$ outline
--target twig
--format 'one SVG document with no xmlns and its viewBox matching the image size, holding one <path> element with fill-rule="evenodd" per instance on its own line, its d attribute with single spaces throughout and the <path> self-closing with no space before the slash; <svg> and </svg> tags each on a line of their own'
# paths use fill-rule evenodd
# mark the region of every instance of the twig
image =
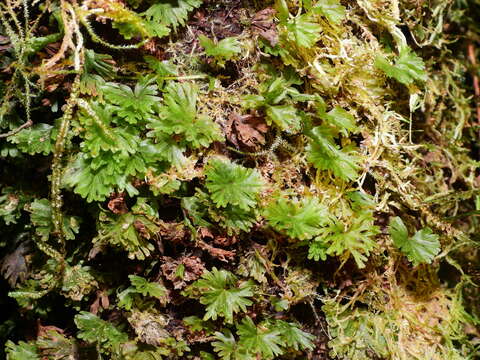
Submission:
<svg viewBox="0 0 480 360">
<path fill-rule="evenodd" d="M 6 133 L 0 134 L 0 138 L 6 138 L 14 135 L 20 132 L 20 131 L 33 125 L 33 121 L 31 120 L 29 120 L 17 128 L 11 131 Z"/>
</svg>

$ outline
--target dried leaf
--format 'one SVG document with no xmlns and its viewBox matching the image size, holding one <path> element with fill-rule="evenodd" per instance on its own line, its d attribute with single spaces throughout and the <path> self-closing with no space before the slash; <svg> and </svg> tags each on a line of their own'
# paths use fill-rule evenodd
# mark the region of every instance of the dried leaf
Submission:
<svg viewBox="0 0 480 360">
<path fill-rule="evenodd" d="M 251 23 L 254 31 L 260 35 L 263 38 L 269 42 L 272 47 L 277 46 L 279 39 L 278 32 L 275 24 L 273 20 L 276 12 L 274 8 L 268 7 L 256 13 L 253 18 Z"/>
<path fill-rule="evenodd" d="M 24 241 L 20 243 L 14 251 L 4 256 L 1 262 L 0 271 L 3 276 L 8 282 L 13 288 L 19 280 L 22 281 L 25 279 L 27 272 L 27 265 L 26 261 L 25 256 L 31 249 L 29 243 Z"/>
</svg>

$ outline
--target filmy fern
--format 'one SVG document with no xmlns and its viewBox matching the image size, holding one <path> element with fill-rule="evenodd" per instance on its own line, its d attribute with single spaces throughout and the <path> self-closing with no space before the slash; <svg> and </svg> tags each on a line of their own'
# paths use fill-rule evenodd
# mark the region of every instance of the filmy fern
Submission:
<svg viewBox="0 0 480 360">
<path fill-rule="evenodd" d="M 425 71 L 425 65 L 422 59 L 415 54 L 410 48 L 405 46 L 401 49 L 398 57 L 393 65 L 385 58 L 381 56 L 378 56 L 375 61 L 375 66 L 384 72 L 387 76 L 395 79 L 401 83 L 407 85 L 412 83 L 415 81 L 424 81 L 427 79 L 427 75 Z"/>
<path fill-rule="evenodd" d="M 345 17 L 346 13 L 346 10 L 344 6 L 342 6 L 339 0 L 323 0 L 317 2 L 311 9 L 312 13 L 319 14 L 326 17 L 330 22 L 338 25 Z"/>
<path fill-rule="evenodd" d="M 237 327 L 237 332 L 239 336 L 239 345 L 249 353 L 262 356 L 262 358 L 270 359 L 282 354 L 284 353 L 281 347 L 282 343 L 281 334 L 277 329 L 265 327 L 257 327 L 254 323 L 251 318 L 247 316 L 242 321 Z"/>
<path fill-rule="evenodd" d="M 320 39 L 320 34 L 322 29 L 320 25 L 312 20 L 311 14 L 302 14 L 304 15 L 299 15 L 293 18 L 288 22 L 286 26 L 288 31 L 288 35 L 290 40 L 299 46 L 307 48 L 314 46 L 316 42 Z"/>
<path fill-rule="evenodd" d="M 40 360 L 40 356 L 39 356 L 37 348 L 34 344 L 21 341 L 17 344 L 16 344 L 9 340 L 6 344 L 6 352 L 9 360 Z"/>
<path fill-rule="evenodd" d="M 389 229 L 390 234 L 394 243 L 408 258 L 413 264 L 415 266 L 422 263 L 431 263 L 436 255 L 440 252 L 441 249 L 438 235 L 434 234 L 430 228 L 424 228 L 416 232 L 413 236 L 409 236 L 407 228 L 400 217 L 395 217 L 391 219 Z"/>
<path fill-rule="evenodd" d="M 35 232 L 44 241 L 48 240 L 49 237 L 54 228 L 52 217 L 52 209 L 49 200 L 45 199 L 37 199 L 28 206 L 28 210 L 32 213 L 30 215 L 32 223 L 35 227 Z M 79 219 L 75 217 L 65 216 L 63 218 L 63 230 L 67 240 L 71 240 L 75 238 L 75 234 L 79 232 Z"/>
<path fill-rule="evenodd" d="M 119 301 L 118 305 L 126 310 L 131 310 L 133 306 L 135 299 L 135 295 L 139 294 L 145 297 L 148 296 L 153 297 L 157 299 L 161 299 L 165 297 L 167 293 L 167 291 L 165 287 L 159 283 L 155 282 L 150 282 L 144 278 L 140 276 L 134 275 L 129 275 L 129 278 L 132 285 L 118 294 Z"/>
<path fill-rule="evenodd" d="M 220 141 L 222 137 L 219 126 L 207 116 L 197 112 L 198 87 L 192 83 L 182 83 L 172 82 L 166 86 L 164 97 L 164 102 L 160 109 L 160 119 L 153 119 L 148 126 L 152 130 L 149 135 L 162 139 L 164 134 L 171 135 L 179 135 L 181 143 L 186 144 L 194 148 L 207 147 L 214 141 Z"/>
<path fill-rule="evenodd" d="M 109 322 L 103 320 L 91 313 L 84 311 L 75 316 L 75 323 L 79 330 L 78 337 L 87 342 L 99 345 L 106 354 L 120 354 L 121 346 L 127 342 L 128 336 L 119 330 Z"/>
<path fill-rule="evenodd" d="M 100 217 L 99 232 L 93 241 L 102 245 L 110 244 L 121 248 L 128 252 L 129 258 L 146 259 L 155 248 L 148 240 L 152 239 L 160 228 L 146 215 L 133 212 L 129 212 L 125 214 L 119 215 L 108 214 L 101 212 Z"/>
<path fill-rule="evenodd" d="M 213 268 L 212 271 L 204 273 L 201 279 L 196 281 L 185 290 L 184 294 L 191 297 L 199 297 L 202 304 L 206 306 L 206 312 L 203 320 L 215 320 L 219 317 L 225 318 L 225 322 L 229 323 L 233 323 L 233 315 L 239 312 L 245 312 L 249 306 L 253 303 L 249 298 L 253 296 L 253 281 L 240 282 L 236 276 L 230 272 Z"/>
<path fill-rule="evenodd" d="M 284 233 L 290 237 L 301 240 L 310 239 L 320 233 L 323 226 L 329 222 L 329 216 L 326 207 L 321 204 L 316 198 L 309 198 L 305 197 L 301 201 L 295 200 L 289 200 L 281 198 L 271 204 L 265 209 L 264 214 L 270 225 L 276 230 Z"/>
<path fill-rule="evenodd" d="M 206 183 L 206 187 L 209 191 L 214 202 L 219 207 L 225 207 L 228 205 L 236 206 L 243 210 L 247 210 L 255 205 L 257 201 L 257 197 L 264 185 L 264 181 L 258 170 L 245 168 L 245 167 L 233 163 L 228 160 L 213 159 L 209 161 L 205 174 L 207 178 Z"/>
<path fill-rule="evenodd" d="M 155 110 L 155 105 L 160 102 L 160 97 L 157 96 L 157 86 L 154 82 L 154 78 L 142 78 L 135 86 L 133 89 L 129 86 L 115 83 L 108 83 L 102 87 L 103 96 L 110 102 L 116 106 L 114 109 L 116 113 L 128 123 L 135 124 L 140 120 L 145 120 L 153 115 Z"/>
<path fill-rule="evenodd" d="M 359 268 L 364 268 L 369 255 L 372 250 L 376 248 L 377 244 L 375 238 L 379 231 L 378 227 L 374 225 L 374 220 L 371 211 L 364 210 L 358 212 L 350 219 L 350 223 L 346 224 L 340 220 L 336 219 L 326 227 L 321 230 L 319 236 L 314 239 L 309 245 L 309 252 L 308 257 L 317 260 L 322 259 L 324 261 L 327 255 L 332 255 L 339 256 L 342 260 L 346 261 L 350 256 L 353 257 L 356 263 Z"/>
<path fill-rule="evenodd" d="M 277 358 L 292 349 L 297 350 L 313 349 L 312 339 L 316 338 L 312 335 L 301 330 L 296 324 L 280 320 L 267 319 L 256 325 L 251 318 L 247 316 L 236 324 L 236 328 L 237 340 L 230 330 L 215 333 L 215 341 L 211 344 L 222 360 L 244 360 L 257 358 L 268 359 Z"/>
<path fill-rule="evenodd" d="M 314 127 L 310 133 L 311 138 L 310 143 L 307 149 L 307 158 L 315 167 L 321 170 L 328 170 L 332 171 L 334 175 L 344 180 L 353 180 L 358 176 L 360 157 L 354 146 L 351 145 L 341 148 L 335 143 L 333 135 L 330 129 L 323 127 Z"/>
<path fill-rule="evenodd" d="M 177 27 L 185 25 L 189 13 L 194 9 L 198 7 L 202 4 L 202 0 L 177 0 L 179 1 L 157 3 L 153 5 L 142 14 L 147 20 L 147 26 L 154 35 L 160 37 L 167 36 L 170 32 L 170 26 L 176 31 Z"/>
<path fill-rule="evenodd" d="M 223 208 L 217 206 L 213 201 L 209 194 L 197 189 L 195 196 L 182 199 L 184 209 L 188 214 L 190 219 L 198 226 L 213 227 L 216 223 L 222 228 L 226 230 L 229 235 L 237 234 L 243 231 L 247 231 L 253 226 L 257 219 L 257 212 L 255 208 L 244 209 L 236 205 L 227 205 Z"/>
<path fill-rule="evenodd" d="M 205 54 L 214 58 L 215 62 L 221 67 L 224 67 L 226 61 L 230 60 L 240 53 L 241 51 L 240 43 L 238 39 L 234 37 L 228 37 L 216 42 L 203 35 L 200 35 L 199 38 L 200 43 L 205 50 Z"/>
<path fill-rule="evenodd" d="M 31 155 L 36 154 L 41 154 L 46 155 L 50 154 L 53 150 L 53 142 L 52 138 L 55 133 L 52 126 L 48 124 L 41 123 L 37 123 L 31 127 L 20 132 L 11 137 L 10 136 L 8 140 L 16 145 L 18 149 L 22 151 Z"/>
</svg>

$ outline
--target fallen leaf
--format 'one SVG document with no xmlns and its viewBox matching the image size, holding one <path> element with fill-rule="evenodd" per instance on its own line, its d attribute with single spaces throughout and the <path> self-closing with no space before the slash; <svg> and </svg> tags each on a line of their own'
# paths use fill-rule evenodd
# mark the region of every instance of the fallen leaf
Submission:
<svg viewBox="0 0 480 360">
<path fill-rule="evenodd" d="M 278 32 L 275 24 L 273 20 L 276 12 L 273 8 L 268 7 L 256 13 L 253 18 L 251 23 L 253 28 L 256 33 L 269 42 L 272 47 L 277 46 L 279 39 Z"/>
<path fill-rule="evenodd" d="M 162 272 L 166 279 L 172 282 L 175 289 L 181 289 L 185 287 L 188 283 L 196 280 L 202 275 L 205 270 L 204 264 L 199 257 L 195 256 L 185 256 L 180 258 L 176 260 L 170 257 L 166 256 L 162 258 L 164 262 L 161 266 Z"/>
<path fill-rule="evenodd" d="M 202 241 L 198 241 L 198 246 L 202 249 L 206 251 L 212 256 L 224 262 L 228 262 L 233 259 L 235 255 L 235 251 L 228 251 L 223 249 L 217 248 L 214 247 Z"/>
<path fill-rule="evenodd" d="M 237 241 L 237 240 L 236 236 L 216 236 L 214 240 L 214 244 L 217 245 L 225 247 L 230 246 L 236 243 Z"/>
<path fill-rule="evenodd" d="M 240 115 L 236 113 L 231 113 L 227 122 L 226 133 L 227 139 L 237 147 L 242 146 L 252 149 L 256 148 L 260 145 L 265 144 L 265 138 L 264 134 L 268 131 L 268 127 L 263 118 L 250 114 L 244 115 Z"/>
<path fill-rule="evenodd" d="M 108 206 L 109 210 L 113 212 L 115 214 L 124 214 L 128 212 L 128 209 L 125 202 L 125 196 L 124 192 L 119 194 L 114 194 L 111 196 L 111 200 L 108 202 Z"/>
<path fill-rule="evenodd" d="M 162 239 L 175 243 L 180 243 L 187 237 L 188 231 L 183 223 L 167 222 L 160 222 L 160 234 Z"/>
<path fill-rule="evenodd" d="M 0 263 L 0 271 L 3 276 L 8 282 L 13 288 L 19 280 L 23 281 L 27 273 L 27 265 L 26 261 L 25 256 L 31 249 L 29 243 L 25 241 L 19 244 L 14 251 L 4 256 Z"/>
</svg>

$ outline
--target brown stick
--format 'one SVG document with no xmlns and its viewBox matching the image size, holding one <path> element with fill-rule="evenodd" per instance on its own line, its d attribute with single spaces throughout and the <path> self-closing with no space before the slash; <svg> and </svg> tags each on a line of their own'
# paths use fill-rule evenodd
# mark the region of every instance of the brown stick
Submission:
<svg viewBox="0 0 480 360">
<path fill-rule="evenodd" d="M 20 131 L 33 125 L 33 121 L 32 120 L 28 120 L 27 122 L 15 129 L 11 131 L 6 133 L 0 134 L 0 138 L 4 138 L 15 135 L 16 134 L 20 132 Z"/>
</svg>

